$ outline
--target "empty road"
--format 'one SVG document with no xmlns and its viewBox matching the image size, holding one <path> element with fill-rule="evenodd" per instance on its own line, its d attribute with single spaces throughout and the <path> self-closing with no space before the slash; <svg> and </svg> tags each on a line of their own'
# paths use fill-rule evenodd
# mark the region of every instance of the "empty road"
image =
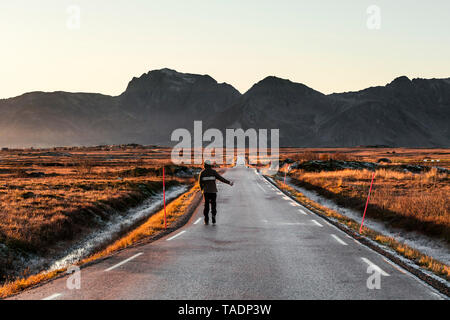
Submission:
<svg viewBox="0 0 450 320">
<path fill-rule="evenodd" d="M 286 196 L 272 186 L 254 170 L 243 167 L 237 167 L 227 171 L 225 176 L 236 182 L 233 187 L 219 183 L 218 210 L 218 225 L 204 226 L 202 218 L 203 205 L 199 207 L 187 225 L 171 234 L 153 243 L 123 251 L 101 262 L 92 265 L 81 270 L 81 290 L 69 290 L 66 285 L 67 277 L 57 279 L 43 286 L 25 292 L 12 299 L 246 299 L 436 299 L 443 298 L 436 291 L 370 249 L 360 244 Z M 380 289 L 368 289 L 366 280 L 374 273 L 380 276 Z"/>
</svg>

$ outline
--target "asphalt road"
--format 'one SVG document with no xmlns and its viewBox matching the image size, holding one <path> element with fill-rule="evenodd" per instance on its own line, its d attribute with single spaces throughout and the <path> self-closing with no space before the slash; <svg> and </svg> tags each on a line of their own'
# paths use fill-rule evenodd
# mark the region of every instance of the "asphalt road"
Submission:
<svg viewBox="0 0 450 320">
<path fill-rule="evenodd" d="M 43 286 L 25 292 L 12 299 L 219 299 L 436 299 L 443 298 L 435 290 L 365 246 L 360 244 L 316 215 L 300 206 L 277 190 L 253 170 L 244 167 L 227 170 L 226 177 L 236 182 L 234 188 L 220 183 L 218 201 L 218 225 L 204 226 L 202 219 L 202 204 L 186 226 L 163 238 L 150 244 L 123 251 L 103 261 L 81 270 L 81 290 L 68 290 L 66 277 L 57 279 Z M 368 289 L 366 280 L 375 274 L 380 277 L 380 289 Z"/>
</svg>

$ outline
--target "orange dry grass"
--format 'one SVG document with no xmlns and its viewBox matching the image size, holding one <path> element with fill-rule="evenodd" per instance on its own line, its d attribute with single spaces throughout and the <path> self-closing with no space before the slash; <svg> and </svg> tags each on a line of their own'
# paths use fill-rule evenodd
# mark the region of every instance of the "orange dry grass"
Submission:
<svg viewBox="0 0 450 320">
<path fill-rule="evenodd" d="M 148 193 L 160 188 L 162 178 L 149 169 L 159 169 L 164 165 L 170 165 L 170 149 L 132 147 L 117 147 L 85 148 L 58 148 L 50 150 L 13 150 L 0 152 L 0 242 L 10 247 L 28 251 L 38 251 L 59 240 L 69 240 L 87 226 L 92 225 L 96 222 L 87 220 L 95 214 L 103 216 L 99 211 L 121 210 L 137 204 Z M 137 168 L 148 169 L 147 173 L 136 175 L 126 173 Z M 168 178 L 169 184 L 183 179 Z M 38 174 L 37 178 L 31 175 Z"/>
<path fill-rule="evenodd" d="M 401 255 L 409 259 L 418 265 L 426 269 L 447 280 L 450 280 L 450 266 L 447 265 L 412 248 L 405 244 L 399 242 L 391 237 L 387 237 L 366 227 L 363 227 L 362 234 L 375 241 L 391 248 Z M 276 182 L 279 188 L 287 192 L 295 197 L 297 201 L 308 207 L 318 214 L 334 219 L 357 233 L 359 233 L 360 224 L 353 220 L 313 201 L 291 187 L 277 180 Z"/>
<path fill-rule="evenodd" d="M 449 200 L 450 190 L 449 175 L 444 173 L 440 174 L 434 169 L 427 173 L 419 174 L 383 170 L 377 170 L 367 216 L 383 220 L 387 220 L 399 227 L 420 231 L 432 236 L 442 237 L 450 242 L 450 205 Z M 327 197 L 335 199 L 342 205 L 362 209 L 366 201 L 372 172 L 365 170 L 347 170 L 328 172 L 304 172 L 296 170 L 290 174 L 299 184 L 317 191 Z"/>
<path fill-rule="evenodd" d="M 389 158 L 393 163 L 400 164 L 418 164 L 428 166 L 438 166 L 450 169 L 450 149 L 420 149 L 398 148 L 372 148 L 356 147 L 354 148 L 280 148 L 280 155 L 282 159 L 289 158 L 295 160 L 305 161 L 310 160 L 327 160 L 331 158 L 335 160 L 351 160 L 375 162 L 381 158 Z M 439 162 L 432 162 L 429 160 L 439 160 Z M 423 159 L 427 159 L 426 163 Z"/>
<path fill-rule="evenodd" d="M 0 151 L 0 282 L 19 276 L 25 276 L 31 273 L 19 257 L 20 253 L 34 253 L 44 258 L 62 250 L 73 242 L 98 228 L 114 214 L 135 206 L 156 192 L 161 192 L 162 188 L 161 166 L 166 166 L 166 184 L 168 188 L 178 183 L 189 184 L 193 183 L 193 178 L 178 178 L 173 176 L 174 166 L 170 167 L 170 149 L 152 148 L 139 148 L 135 149 L 112 147 L 113 150 L 103 150 L 96 148 L 65 148 L 54 150 L 18 150 Z"/>
<path fill-rule="evenodd" d="M 106 179 L 100 176 L 88 178 L 69 176 L 58 177 L 35 179 L 19 178 L 0 181 L 0 209 L 2 216 L 0 223 L 0 233 L 6 238 L 6 242 L 22 248 L 34 250 L 47 244 L 62 238 L 70 238 L 69 232 L 76 232 L 76 229 L 69 231 L 69 224 L 78 219 L 72 215 L 86 208 L 101 207 L 110 202 L 122 203 L 125 208 L 127 203 L 136 204 L 139 192 L 138 185 L 146 185 L 156 189 L 157 185 L 161 184 L 160 178 L 154 177 L 128 178 L 120 181 L 114 178 Z"/>
<path fill-rule="evenodd" d="M 65 269 L 60 269 L 62 270 L 57 270 L 50 272 L 29 276 L 29 277 L 17 280 L 16 281 L 7 283 L 0 287 L 0 299 L 3 299 L 20 292 L 26 289 L 34 286 L 38 284 L 56 277 L 66 271 Z"/>
<path fill-rule="evenodd" d="M 100 252 L 84 260 L 83 263 L 89 262 L 130 246 L 138 242 L 143 239 L 148 238 L 155 235 L 155 234 L 164 230 L 164 208 L 151 217 L 143 224 L 122 238 L 118 240 Z M 192 203 L 199 192 L 199 187 L 196 185 L 189 191 L 168 205 L 166 209 L 167 219 L 167 225 L 169 229 L 172 227 L 179 217 L 186 213 L 187 209 Z"/>
<path fill-rule="evenodd" d="M 91 262 L 137 243 L 142 240 L 150 237 L 164 230 L 164 210 L 160 210 L 159 212 L 153 215 L 143 224 L 109 246 L 105 249 L 78 263 L 78 265 L 82 265 Z M 53 278 L 65 272 L 66 268 L 49 272 L 45 272 L 35 275 L 10 282 L 0 287 L 0 298 L 4 298 L 18 293 L 26 289 Z M 173 227 L 175 223 L 182 215 L 186 213 L 187 209 L 194 201 L 199 191 L 198 186 L 193 186 L 191 190 L 181 196 L 169 204 L 166 209 L 167 215 L 167 220 L 168 228 Z"/>
</svg>

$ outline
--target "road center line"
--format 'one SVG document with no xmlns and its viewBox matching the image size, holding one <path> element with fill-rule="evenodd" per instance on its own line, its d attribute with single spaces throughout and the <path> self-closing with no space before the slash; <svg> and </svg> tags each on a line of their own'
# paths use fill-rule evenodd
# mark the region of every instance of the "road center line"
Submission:
<svg viewBox="0 0 450 320">
<path fill-rule="evenodd" d="M 182 231 L 177 234 L 167 239 L 167 241 L 168 241 L 172 240 L 185 233 L 187 231 Z"/>
<path fill-rule="evenodd" d="M 346 243 L 337 236 L 333 234 L 330 235 L 336 240 L 336 241 L 345 246 L 347 246 L 347 243 Z"/>
<path fill-rule="evenodd" d="M 61 296 L 63 294 L 57 293 L 55 294 L 54 294 L 48 297 L 41 299 L 44 300 L 53 300 Z"/>
<path fill-rule="evenodd" d="M 389 276 L 389 274 L 384 271 L 378 266 L 366 258 L 362 257 L 361 259 L 367 264 L 373 268 L 374 269 L 378 271 L 381 275 L 385 276 Z"/>
<path fill-rule="evenodd" d="M 115 265 L 105 270 L 105 272 L 108 272 L 113 270 L 134 259 L 143 254 L 144 253 L 139 253 L 135 255 Z"/>
<path fill-rule="evenodd" d="M 203 218 L 198 218 L 194 223 L 194 225 L 198 224 L 202 219 Z"/>
<path fill-rule="evenodd" d="M 315 220 L 310 220 L 318 226 L 323 227 L 323 225 L 322 225 L 318 222 Z"/>
</svg>

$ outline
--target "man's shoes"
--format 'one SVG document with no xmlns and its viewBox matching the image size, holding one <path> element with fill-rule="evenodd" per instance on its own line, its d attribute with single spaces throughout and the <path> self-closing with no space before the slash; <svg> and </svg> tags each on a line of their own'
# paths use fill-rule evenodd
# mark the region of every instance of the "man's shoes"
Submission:
<svg viewBox="0 0 450 320">
<path fill-rule="evenodd" d="M 205 218 L 204 220 L 204 224 L 207 225 L 209 225 L 209 219 Z"/>
<path fill-rule="evenodd" d="M 212 219 L 212 224 L 216 224 L 216 217 L 213 216 Z"/>
</svg>

